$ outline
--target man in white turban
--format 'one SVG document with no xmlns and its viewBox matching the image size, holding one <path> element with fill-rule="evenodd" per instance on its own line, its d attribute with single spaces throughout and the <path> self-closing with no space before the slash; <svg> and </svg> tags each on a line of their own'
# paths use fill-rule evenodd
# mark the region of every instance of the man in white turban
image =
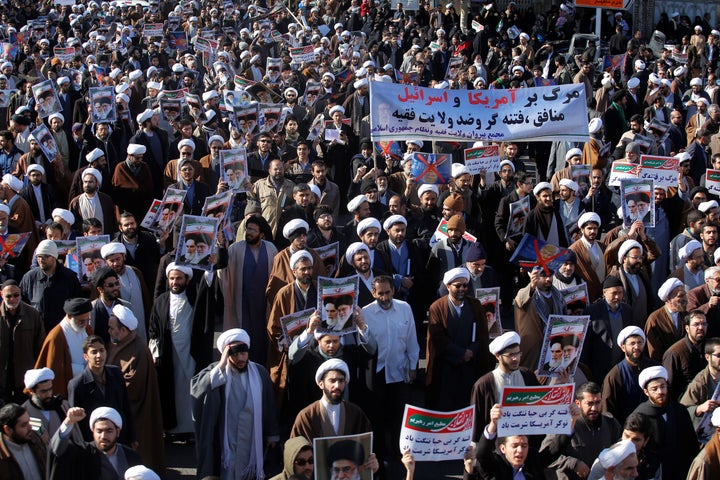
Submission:
<svg viewBox="0 0 720 480">
<path fill-rule="evenodd" d="M 263 366 L 249 361 L 250 337 L 243 329 L 233 328 L 222 333 L 217 339 L 216 346 L 221 355 L 221 359 L 205 368 L 192 379 L 191 392 L 193 399 L 193 413 L 196 441 L 204 448 L 198 448 L 197 478 L 215 477 L 224 479 L 251 480 L 265 477 L 263 469 L 263 455 L 268 447 L 273 447 L 280 438 L 272 386 L 268 372 Z"/>
<path fill-rule="evenodd" d="M 647 337 L 647 343 L 648 353 L 651 358 L 659 362 L 663 360 L 663 354 L 677 341 L 684 335 L 684 319 L 688 303 L 687 296 L 683 282 L 673 277 L 665 281 L 658 291 L 658 296 L 664 303 L 661 307 L 650 314 L 646 321 L 644 330 Z"/>
</svg>

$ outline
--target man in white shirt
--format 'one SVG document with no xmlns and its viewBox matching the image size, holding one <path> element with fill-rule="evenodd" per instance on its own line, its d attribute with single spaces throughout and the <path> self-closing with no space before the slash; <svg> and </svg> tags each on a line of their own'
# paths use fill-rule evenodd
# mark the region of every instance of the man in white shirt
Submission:
<svg viewBox="0 0 720 480">
<path fill-rule="evenodd" d="M 410 384 L 415 379 L 419 353 L 419 345 L 417 339 L 414 319 L 411 308 L 408 303 L 394 299 L 394 283 L 392 277 L 381 275 L 373 278 L 371 291 L 375 301 L 363 308 L 362 313 L 373 337 L 378 342 L 378 351 L 372 384 L 373 410 L 371 416 L 376 436 L 376 449 L 381 460 L 400 454 L 395 439 L 399 438 L 400 426 L 397 419 L 402 417 L 404 407 L 409 399 Z"/>
</svg>

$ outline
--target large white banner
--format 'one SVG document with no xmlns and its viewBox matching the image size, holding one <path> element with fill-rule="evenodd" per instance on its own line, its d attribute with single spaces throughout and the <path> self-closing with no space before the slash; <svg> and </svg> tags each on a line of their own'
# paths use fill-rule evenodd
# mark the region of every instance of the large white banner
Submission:
<svg viewBox="0 0 720 480">
<path fill-rule="evenodd" d="M 454 141 L 504 141 L 513 140 L 536 141 L 589 141 L 588 122 L 585 93 L 583 84 L 515 89 L 471 90 L 444 90 L 381 82 L 370 82 L 370 108 L 371 139 L 375 141 L 418 139 Z"/>
</svg>

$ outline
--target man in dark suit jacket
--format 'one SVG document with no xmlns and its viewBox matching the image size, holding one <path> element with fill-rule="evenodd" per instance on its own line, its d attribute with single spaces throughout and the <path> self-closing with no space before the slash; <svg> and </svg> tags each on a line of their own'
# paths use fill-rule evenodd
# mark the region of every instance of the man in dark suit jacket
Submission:
<svg viewBox="0 0 720 480">
<path fill-rule="evenodd" d="M 153 235 L 147 232 L 139 230 L 137 221 L 134 215 L 129 212 L 122 212 L 118 220 L 119 230 L 112 239 L 113 242 L 121 243 L 126 247 L 127 253 L 125 260 L 125 265 L 137 268 L 141 273 L 147 285 L 151 285 L 157 275 L 157 271 L 161 256 L 161 252 L 159 242 Z"/>
<path fill-rule="evenodd" d="M 710 132 L 700 127 L 696 132 L 696 137 L 690 144 L 685 151 L 685 152 L 691 156 L 690 165 L 691 163 L 690 177 L 692 178 L 696 185 L 700 185 L 700 181 L 709 165 L 708 162 L 708 156 L 705 149 L 710 143 L 711 136 Z"/>
<path fill-rule="evenodd" d="M 116 305 L 122 305 L 130 309 L 132 308 L 131 303 L 120 298 L 121 286 L 118 275 L 111 267 L 103 267 L 95 272 L 92 278 L 93 285 L 97 291 L 98 298 L 92 301 L 92 307 L 90 320 L 90 324 L 94 333 L 102 338 L 105 343 L 111 340 L 108 330 L 110 314 L 109 310 Z M 146 336 L 146 331 L 143 318 L 143 326 L 142 330 L 138 329 L 138 333 L 142 332 L 142 337 Z"/>
<path fill-rule="evenodd" d="M 71 380 L 68 385 L 69 403 L 75 407 L 80 407 L 88 411 L 92 411 L 100 407 L 110 407 L 118 411 L 122 417 L 124 427 L 120 435 L 119 441 L 131 446 L 136 442 L 133 416 L 122 371 L 117 366 L 106 365 L 107 353 L 104 340 L 96 335 L 90 335 L 83 342 L 83 351 L 87 366 L 82 373 Z M 85 441 L 93 441 L 93 434 L 89 425 L 83 422 L 79 427 Z M 104 383 L 99 383 L 100 378 Z"/>
<path fill-rule="evenodd" d="M 192 215 L 201 215 L 206 198 L 211 195 L 210 188 L 207 184 L 195 180 L 195 169 L 192 162 L 192 158 L 181 158 L 178 163 L 180 181 L 172 184 L 168 187 L 175 189 L 187 191 L 183 204 L 183 214 Z M 176 228 L 179 229 L 181 222 L 176 222 Z"/>
<path fill-rule="evenodd" d="M 708 325 L 706 334 L 706 338 L 716 337 L 720 336 L 720 283 L 714 279 L 720 278 L 720 267 L 710 267 L 705 272 L 705 284 L 694 288 L 687 293 L 688 300 L 687 311 L 700 310 L 706 315 Z"/>
<path fill-rule="evenodd" d="M 623 303 L 623 285 L 619 278 L 614 276 L 608 276 L 603 283 L 603 291 L 601 299 L 587 307 L 586 314 L 590 316 L 590 323 L 582 351 L 580 363 L 587 365 L 590 369 L 592 374 L 592 380 L 602 382 L 610 369 L 624 358 L 624 354 L 616 342 L 617 336 L 622 329 L 630 325 L 636 325 L 641 326 L 639 321 L 633 321 L 632 310 L 627 304 Z"/>
<path fill-rule="evenodd" d="M 138 123 L 138 131 L 130 139 L 128 143 L 143 145 L 146 149 L 143 160 L 149 167 L 153 180 L 154 187 L 153 192 L 154 198 L 162 198 L 163 175 L 165 166 L 169 159 L 168 153 L 169 149 L 168 136 L 166 132 L 158 127 L 159 115 L 150 109 L 147 109 L 138 115 L 136 119 Z M 161 155 L 157 156 L 156 151 L 153 146 L 158 144 L 155 142 L 159 142 Z"/>
</svg>

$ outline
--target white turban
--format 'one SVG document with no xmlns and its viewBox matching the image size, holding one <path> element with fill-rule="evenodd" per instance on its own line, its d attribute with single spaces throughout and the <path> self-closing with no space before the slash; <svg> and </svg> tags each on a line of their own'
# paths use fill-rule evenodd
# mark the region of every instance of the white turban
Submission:
<svg viewBox="0 0 720 480">
<path fill-rule="evenodd" d="M 289 264 L 291 269 L 294 270 L 297 263 L 302 260 L 308 260 L 312 266 L 314 264 L 314 260 L 311 254 L 306 250 L 300 250 L 292 254 L 290 258 Z"/>
<path fill-rule="evenodd" d="M 52 121 L 54 119 L 59 119 L 63 124 L 65 121 L 65 120 L 64 116 L 60 113 L 54 113 L 49 116 L 48 121 Z"/>
<path fill-rule="evenodd" d="M 429 191 L 435 193 L 436 196 L 440 195 L 439 194 L 438 187 L 433 184 L 422 184 L 418 189 L 418 197 L 420 197 L 425 193 Z"/>
<path fill-rule="evenodd" d="M 456 267 L 446 272 L 443 277 L 443 284 L 447 285 L 457 279 L 462 278 L 469 282 L 470 278 L 470 272 L 464 267 Z"/>
<path fill-rule="evenodd" d="M 641 388 L 645 389 L 646 385 L 652 380 L 659 378 L 662 378 L 667 381 L 668 379 L 668 373 L 666 369 L 662 366 L 658 365 L 645 368 L 640 372 L 638 382 Z"/>
<path fill-rule="evenodd" d="M 186 146 L 188 146 L 194 151 L 196 146 L 194 141 L 190 139 L 184 139 L 179 142 L 177 146 L 178 150 Z"/>
<path fill-rule="evenodd" d="M 619 465 L 628 457 L 633 454 L 636 454 L 636 449 L 635 444 L 630 440 L 626 439 L 620 441 L 601 451 L 593 466 L 594 471 L 598 469 L 597 464 L 605 470 Z"/>
<path fill-rule="evenodd" d="M 574 192 L 577 192 L 579 189 L 579 185 L 574 181 L 568 178 L 564 178 L 560 180 L 559 185 L 568 188 Z"/>
<path fill-rule="evenodd" d="M 180 266 L 175 264 L 177 263 L 173 262 L 169 263 L 166 268 L 165 270 L 166 276 L 167 278 L 172 270 L 176 270 L 181 272 L 188 276 L 188 279 L 191 279 L 193 275 L 193 272 L 191 268 L 184 266 Z"/>
<path fill-rule="evenodd" d="M 126 254 L 127 252 L 126 248 L 123 243 L 119 242 L 111 242 L 102 246 L 100 251 L 102 259 L 106 259 L 109 256 L 115 254 Z"/>
<path fill-rule="evenodd" d="M 226 331 L 221 334 L 218 338 L 216 342 L 216 347 L 218 351 L 222 353 L 227 345 L 238 342 L 246 344 L 250 349 L 250 338 L 248 334 L 245 330 L 238 328 L 234 328 Z"/>
<path fill-rule="evenodd" d="M 366 78 L 356 80 L 353 84 L 353 87 L 357 90 L 365 86 L 368 86 L 368 79 Z"/>
<path fill-rule="evenodd" d="M 590 121 L 588 125 L 589 133 L 596 133 L 602 128 L 603 124 L 602 120 L 599 118 L 595 118 Z"/>
<path fill-rule="evenodd" d="M 712 416 L 711 417 L 711 424 L 717 428 L 720 428 L 720 408 L 716 408 L 713 412 Z"/>
<path fill-rule="evenodd" d="M 142 465 L 138 465 L 130 468 L 125 471 L 124 476 L 124 480 L 160 480 L 159 475 L 152 470 Z"/>
<path fill-rule="evenodd" d="M 658 290 L 658 294 L 659 298 L 663 301 L 667 301 L 671 293 L 676 289 L 680 287 L 684 288 L 683 282 L 677 278 L 672 277 L 665 281 Z"/>
<path fill-rule="evenodd" d="M 113 423 L 119 428 L 122 428 L 123 424 L 122 418 L 118 411 L 113 408 L 107 407 L 101 407 L 94 409 L 90 416 L 89 424 L 91 429 L 92 430 L 96 421 L 101 419 L 105 419 L 109 420 Z"/>
<path fill-rule="evenodd" d="M 104 156 L 105 156 L 105 154 L 102 149 L 96 148 L 89 152 L 86 156 L 86 162 L 91 163 L 95 161 Z"/>
<path fill-rule="evenodd" d="M 128 145 L 127 150 L 127 154 L 132 155 L 141 155 L 145 153 L 146 152 L 146 148 L 144 145 L 132 143 Z"/>
<path fill-rule="evenodd" d="M 618 251 L 618 259 L 619 263 L 622 263 L 624 258 L 629 251 L 635 248 L 639 248 L 641 253 L 645 252 L 644 251 L 642 245 L 638 242 L 634 240 L 625 240 L 621 245 Z"/>
<path fill-rule="evenodd" d="M 679 260 L 685 260 L 691 256 L 693 252 L 697 250 L 702 248 L 702 244 L 696 240 L 692 240 L 682 247 L 679 252 Z"/>
<path fill-rule="evenodd" d="M 86 175 L 90 175 L 94 176 L 100 186 L 102 183 L 102 175 L 100 171 L 94 168 L 90 167 L 89 167 L 84 170 L 82 174 L 83 179 Z"/>
<path fill-rule="evenodd" d="M 208 140 L 208 146 L 210 146 L 213 142 L 218 141 L 222 144 L 224 144 L 225 141 L 223 137 L 219 135 L 212 135 Z"/>
<path fill-rule="evenodd" d="M 366 251 L 370 256 L 370 251 L 369 247 L 365 244 L 361 242 L 355 242 L 350 244 L 347 249 L 345 255 L 346 262 L 350 265 L 352 265 L 354 255 L 361 251 Z"/>
<path fill-rule="evenodd" d="M 454 163 L 451 166 L 451 176 L 454 178 L 467 174 L 470 174 L 470 171 L 464 164 Z"/>
<path fill-rule="evenodd" d="M 495 338 L 489 345 L 489 350 L 493 355 L 498 354 L 510 346 L 515 344 L 519 345 L 521 341 L 520 337 L 516 332 L 512 331 L 508 331 Z"/>
<path fill-rule="evenodd" d="M 343 360 L 334 358 L 327 360 L 323 363 L 318 368 L 315 375 L 315 379 L 316 383 L 319 383 L 327 372 L 335 370 L 338 370 L 343 372 L 345 376 L 346 384 L 349 383 L 349 369 L 347 365 Z"/>
<path fill-rule="evenodd" d="M 644 331 L 640 328 L 636 326 L 629 326 L 622 329 L 619 333 L 617 339 L 617 345 L 623 345 L 627 338 L 634 336 L 640 336 L 645 342 L 646 338 Z"/>
<path fill-rule="evenodd" d="M 358 208 L 362 203 L 367 201 L 367 197 L 364 195 L 359 195 L 355 197 L 347 204 L 347 210 L 351 213 L 358 209 Z"/>
<path fill-rule="evenodd" d="M 582 152 L 583 151 L 578 148 L 572 148 L 567 152 L 565 156 L 565 160 L 568 161 L 573 157 L 576 156 L 582 156 Z"/>
<path fill-rule="evenodd" d="M 154 110 L 150 109 L 147 109 L 137 115 L 136 119 L 138 124 L 142 125 L 146 121 L 151 119 L 155 113 L 154 114 Z M 150 82 L 148 83 L 152 83 L 154 82 Z"/>
<path fill-rule="evenodd" d="M 329 115 L 332 116 L 335 112 L 339 112 L 343 114 L 344 116 L 345 110 L 342 106 L 338 105 L 334 105 L 329 111 Z"/>
<path fill-rule="evenodd" d="M 709 201 L 703 202 L 698 205 L 698 209 L 700 212 L 707 213 L 707 211 L 713 208 L 718 208 L 719 206 L 718 202 L 715 200 L 711 200 Z"/>
<path fill-rule="evenodd" d="M 397 215 L 392 215 L 387 218 L 384 222 L 382 227 L 386 230 L 390 229 L 394 224 L 401 223 L 407 226 L 407 221 L 404 216 L 395 214 Z"/>
<path fill-rule="evenodd" d="M 579 217 L 577 224 L 581 230 L 586 223 L 591 222 L 597 223 L 598 227 L 601 226 L 601 220 L 598 214 L 594 212 L 587 212 Z"/>
<path fill-rule="evenodd" d="M 24 377 L 24 384 L 27 389 L 32 389 L 40 383 L 50 380 L 54 380 L 55 376 L 54 372 L 52 369 L 45 367 L 38 369 L 31 369 L 26 371 Z"/>
<path fill-rule="evenodd" d="M 379 232 L 383 229 L 380 223 L 375 217 L 369 217 L 359 222 L 356 228 L 356 232 L 358 236 L 361 236 L 364 232 L 370 228 L 377 228 Z"/>
<path fill-rule="evenodd" d="M 8 173 L 2 176 L 2 182 L 8 185 L 11 189 L 17 193 L 24 187 L 23 182 L 13 175 Z"/>
<path fill-rule="evenodd" d="M 30 164 L 27 169 L 27 173 L 29 174 L 33 171 L 37 171 L 41 173 L 41 175 L 45 175 L 45 168 L 38 164 Z"/>
<path fill-rule="evenodd" d="M 543 190 L 547 189 L 552 190 L 552 185 L 548 182 L 539 182 L 533 189 L 533 194 L 537 196 Z"/>
<path fill-rule="evenodd" d="M 285 238 L 289 240 L 292 235 L 299 229 L 304 229 L 306 234 L 307 234 L 309 230 L 309 226 L 307 222 L 301 219 L 293 219 L 286 224 L 283 228 L 282 234 Z"/>
<path fill-rule="evenodd" d="M 62 218 L 62 220 L 66 222 L 71 225 L 73 225 L 75 221 L 75 217 L 69 210 L 60 208 L 56 208 L 52 211 L 51 216 L 53 219 L 58 216 Z"/>
<path fill-rule="evenodd" d="M 112 309 L 112 314 L 129 330 L 134 332 L 137 328 L 138 324 L 138 320 L 130 309 L 122 305 L 117 304 Z"/>
</svg>

